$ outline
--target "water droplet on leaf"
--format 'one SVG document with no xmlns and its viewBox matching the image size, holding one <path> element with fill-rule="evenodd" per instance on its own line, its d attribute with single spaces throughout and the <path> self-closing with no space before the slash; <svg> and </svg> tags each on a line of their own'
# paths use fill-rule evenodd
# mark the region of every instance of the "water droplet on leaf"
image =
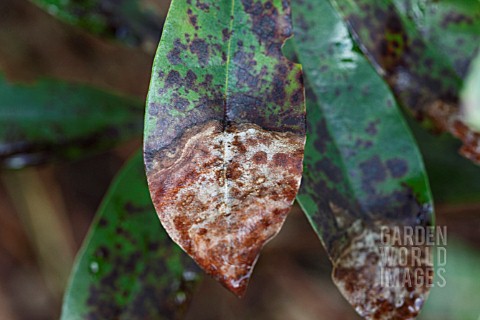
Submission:
<svg viewBox="0 0 480 320">
<path fill-rule="evenodd" d="M 99 272 L 99 263 L 95 261 L 94 261 L 90 263 L 89 268 L 90 272 L 94 274 L 95 274 Z"/>
<path fill-rule="evenodd" d="M 416 311 L 420 311 L 420 310 L 422 307 L 424 302 L 423 299 L 419 298 L 417 298 L 414 303 L 414 304 Z"/>
<path fill-rule="evenodd" d="M 404 303 L 404 301 L 402 297 L 398 297 L 395 302 L 395 306 L 396 308 L 400 308 Z"/>
</svg>

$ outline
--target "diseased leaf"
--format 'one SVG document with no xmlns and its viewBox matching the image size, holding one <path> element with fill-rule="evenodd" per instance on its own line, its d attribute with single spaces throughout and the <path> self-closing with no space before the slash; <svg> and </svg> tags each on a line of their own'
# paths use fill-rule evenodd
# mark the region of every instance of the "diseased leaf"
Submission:
<svg viewBox="0 0 480 320">
<path fill-rule="evenodd" d="M 291 35 L 290 9 L 287 1 L 250 0 L 234 1 L 201 1 L 173 0 L 154 64 L 146 118 L 144 156 L 151 195 L 160 218 L 170 236 L 210 274 L 238 296 L 243 295 L 256 260 L 263 245 L 278 233 L 294 200 L 300 183 L 305 137 L 305 110 L 301 68 L 282 56 L 281 48 L 285 39 Z"/>
<path fill-rule="evenodd" d="M 77 258 L 65 296 L 61 320 L 86 319 L 126 319 L 130 320 L 143 319 L 157 320 L 162 319 L 176 319 L 181 317 L 196 284 L 200 278 L 197 267 L 168 237 L 158 220 L 150 198 L 144 174 L 141 152 L 138 152 L 122 170 L 111 186 L 99 210 L 89 233 Z"/>
<path fill-rule="evenodd" d="M 33 84 L 9 83 L 0 72 L 0 166 L 8 168 L 19 168 L 29 165 L 34 165 L 57 159 L 73 159 L 81 157 L 110 148 L 133 137 L 141 134 L 143 110 L 142 103 L 138 100 L 119 96 L 83 85 L 74 84 L 53 80 L 40 80 Z"/>
<path fill-rule="evenodd" d="M 407 19 L 411 20 L 419 35 L 424 41 L 427 46 L 441 54 L 451 66 L 458 75 L 463 79 L 467 72 L 470 64 L 480 46 L 480 4 L 478 0 L 464 0 L 460 1 L 454 0 L 392 0 L 393 3 L 403 19 Z"/>
<path fill-rule="evenodd" d="M 478 55 L 472 64 L 471 69 L 466 80 L 464 88 L 462 92 L 463 118 L 465 122 L 471 129 L 477 132 L 480 132 L 480 51 Z"/>
<path fill-rule="evenodd" d="M 480 161 L 480 135 L 469 130 L 462 120 L 459 105 L 459 95 L 465 73 L 471 60 L 480 46 L 480 2 L 475 0 L 458 1 L 448 0 L 439 1 L 431 0 L 391 0 L 383 1 L 361 0 L 348 1 L 344 0 L 331 0 L 349 24 L 351 31 L 361 48 L 392 88 L 399 101 L 421 120 L 428 119 L 437 128 L 451 133 L 463 141 L 462 154 L 473 161 Z"/>
<path fill-rule="evenodd" d="M 388 88 L 363 56 L 357 52 L 345 26 L 327 1 L 309 0 L 291 1 L 295 36 L 292 49 L 304 67 L 307 92 L 308 137 L 305 149 L 305 166 L 302 185 L 297 198 L 324 245 L 333 264 L 333 279 L 342 293 L 360 315 L 368 319 L 410 319 L 417 315 L 428 294 L 430 277 L 421 285 L 389 287 L 382 278 L 393 276 L 401 265 L 393 265 L 397 269 L 385 267 L 386 262 L 380 250 L 387 240 L 382 238 L 382 228 L 425 227 L 432 225 L 432 203 L 423 163 L 416 145 Z M 418 268 L 427 274 L 432 270 L 432 259 L 426 248 L 422 248 L 422 257 L 416 265 L 406 265 L 406 272 L 414 278 Z M 392 246 L 391 255 L 397 258 L 402 254 L 401 249 Z M 413 251 L 407 251 L 408 259 L 413 255 Z"/>
<path fill-rule="evenodd" d="M 158 42 L 167 10 L 168 1 L 156 0 L 119 0 L 115 1 L 107 0 L 30 0 L 34 3 L 43 8 L 51 14 L 69 23 L 83 28 L 93 33 L 106 37 L 117 39 L 131 45 L 145 45 L 148 43 L 155 46 Z"/>
</svg>

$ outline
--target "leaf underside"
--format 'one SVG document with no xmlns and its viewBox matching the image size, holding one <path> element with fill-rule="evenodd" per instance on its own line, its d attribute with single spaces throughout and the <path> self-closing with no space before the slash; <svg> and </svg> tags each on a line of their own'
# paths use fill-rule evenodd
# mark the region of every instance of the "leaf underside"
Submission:
<svg viewBox="0 0 480 320">
<path fill-rule="evenodd" d="M 81 319 L 176 319 L 181 317 L 200 277 L 196 265 L 169 238 L 156 217 L 145 179 L 141 152 L 138 152 L 126 165 L 112 184 L 99 210 L 89 233 L 77 258 L 65 296 L 61 320 Z"/>
<path fill-rule="evenodd" d="M 150 190 L 155 207 L 162 223 L 169 234 L 202 268 L 238 296 L 243 296 L 256 260 L 263 245 L 278 233 L 295 198 L 301 180 L 305 135 L 305 109 L 301 67 L 282 57 L 281 46 L 291 34 L 290 9 L 286 1 L 259 1 L 245 0 L 201 1 L 173 0 L 155 60 L 148 99 L 145 127 L 144 156 Z"/>
<path fill-rule="evenodd" d="M 440 1 L 432 0 L 390 0 L 386 1 L 358 0 L 351 1 L 341 0 L 331 0 L 348 23 L 351 31 L 363 51 L 386 80 L 401 103 L 420 120 L 427 120 L 438 129 L 451 133 L 464 142 L 460 152 L 466 157 L 476 162 L 480 162 L 480 134 L 471 131 L 461 118 L 459 98 L 463 80 L 470 64 L 480 46 L 480 2 L 476 0 L 455 1 L 449 0 Z"/>
<path fill-rule="evenodd" d="M 60 159 L 75 159 L 103 151 L 141 134 L 142 128 L 143 106 L 139 100 L 119 96 L 83 85 L 73 84 L 55 80 L 40 80 L 32 84 L 9 83 L 0 72 L 0 167 L 9 168 L 19 168 L 29 165 L 34 165 Z"/>
<path fill-rule="evenodd" d="M 346 26 L 327 1 L 310 0 L 292 1 L 293 20 L 295 37 L 285 50 L 295 55 L 304 68 L 307 93 L 308 137 L 305 149 L 305 166 L 302 184 L 297 198 L 326 249 L 334 267 L 332 277 L 342 293 L 360 315 L 368 319 L 408 319 L 417 315 L 428 294 L 427 282 L 420 286 L 392 288 L 382 284 L 382 258 L 378 248 L 382 246 L 381 227 L 421 226 L 425 227 L 431 225 L 433 219 L 432 202 L 424 168 L 418 149 L 387 86 L 363 56 L 356 51 Z M 432 257 L 425 251 L 420 264 L 405 271 L 413 274 L 416 268 L 421 268 L 424 272 L 432 270 Z M 392 251 L 397 257 L 400 251 Z"/>
</svg>

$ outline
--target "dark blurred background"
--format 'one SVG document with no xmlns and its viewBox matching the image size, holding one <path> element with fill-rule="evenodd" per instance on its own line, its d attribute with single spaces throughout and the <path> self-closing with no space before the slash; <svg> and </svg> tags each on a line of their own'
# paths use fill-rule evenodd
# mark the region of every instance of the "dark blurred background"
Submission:
<svg viewBox="0 0 480 320">
<path fill-rule="evenodd" d="M 124 162 L 141 143 L 140 138 L 110 152 L 80 161 L 0 173 L 0 320 L 33 320 L 56 319 L 60 313 L 62 296 L 74 257 L 81 244 L 96 210 L 114 175 Z M 82 31 L 57 20 L 26 0 L 0 0 L 0 67 L 11 81 L 30 82 L 40 76 L 45 76 L 86 83 L 144 98 L 147 91 L 155 44 L 147 44 L 140 50 L 127 47 L 113 41 L 100 40 Z M 279 236 L 267 245 L 257 265 L 246 297 L 240 301 L 209 278 L 203 282 L 189 309 L 187 319 L 360 319 L 331 282 L 330 278 L 331 266 L 321 245 L 299 208 L 295 207 Z M 448 226 L 447 266 L 446 287 L 434 289 L 420 319 L 480 319 L 480 203 L 454 204 L 437 204 L 437 224 Z M 170 1 L 159 1 L 166 8 Z M 455 172 L 444 172 L 454 179 Z"/>
</svg>

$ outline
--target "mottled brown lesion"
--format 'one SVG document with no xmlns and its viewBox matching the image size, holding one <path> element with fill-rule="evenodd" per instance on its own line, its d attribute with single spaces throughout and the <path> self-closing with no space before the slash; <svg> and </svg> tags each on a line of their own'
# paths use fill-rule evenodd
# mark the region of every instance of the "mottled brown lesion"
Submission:
<svg viewBox="0 0 480 320">
<path fill-rule="evenodd" d="M 433 260 L 428 246 L 417 246 L 421 253 L 419 258 L 413 256 L 412 248 L 408 248 L 405 265 L 391 266 L 385 267 L 379 248 L 385 245 L 381 238 L 381 231 L 379 225 L 368 226 L 357 220 L 349 230 L 350 241 L 342 247 L 338 256 L 332 259 L 334 267 L 332 277 L 342 294 L 355 308 L 357 312 L 366 319 L 384 320 L 399 319 L 413 319 L 419 314 L 421 307 L 427 298 L 433 279 Z M 409 273 L 411 282 L 400 286 L 391 287 L 386 285 L 380 279 L 382 273 L 392 272 L 397 267 Z M 392 255 L 397 256 L 401 254 L 399 249 L 402 245 L 393 243 L 389 245 Z M 416 269 L 421 269 L 425 278 L 420 285 L 416 285 Z"/>
<path fill-rule="evenodd" d="M 304 137 L 291 133 L 270 132 L 252 124 L 231 125 L 226 132 L 219 121 L 212 121 L 188 130 L 178 141 L 174 148 L 167 148 L 153 158 L 151 171 L 148 177 L 152 198 L 161 221 L 170 236 L 205 270 L 233 292 L 240 296 L 244 294 L 250 275 L 259 253 L 264 244 L 277 234 L 283 223 L 298 190 L 302 172 Z"/>
</svg>

